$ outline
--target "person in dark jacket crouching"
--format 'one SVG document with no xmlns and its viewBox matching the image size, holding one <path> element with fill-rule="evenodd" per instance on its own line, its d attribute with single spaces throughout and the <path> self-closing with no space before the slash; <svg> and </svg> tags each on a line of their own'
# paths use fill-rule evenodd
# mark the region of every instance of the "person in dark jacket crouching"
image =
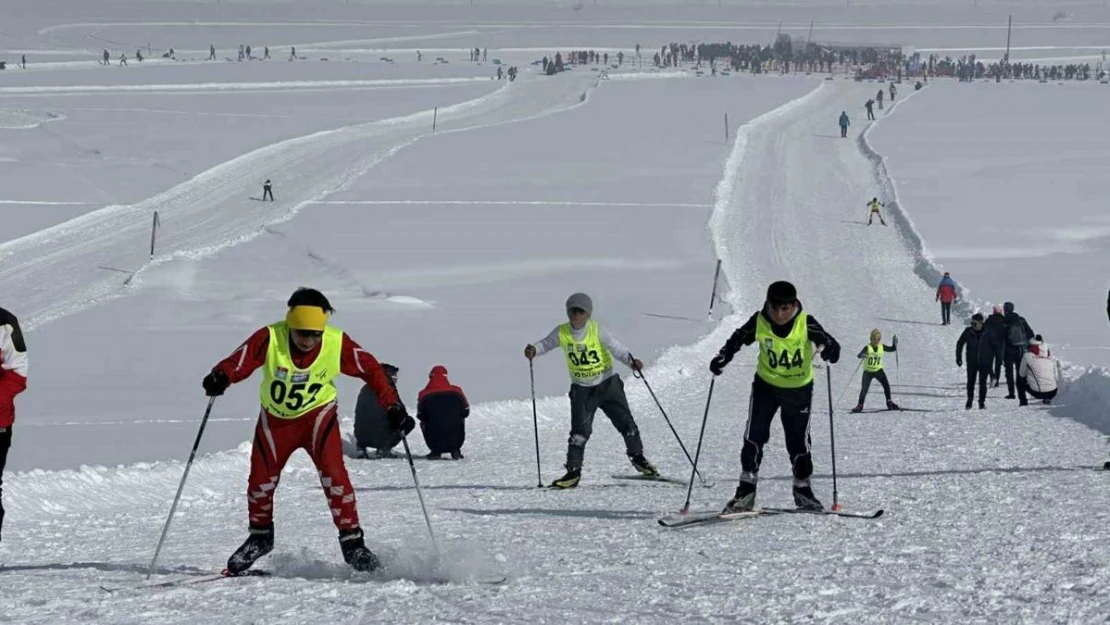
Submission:
<svg viewBox="0 0 1110 625">
<path fill-rule="evenodd" d="M 392 449 L 400 443 L 402 433 L 391 426 L 385 410 L 380 407 L 378 399 L 373 389 L 368 385 L 364 385 L 356 401 L 354 433 L 358 450 L 356 458 L 394 458 L 399 456 Z M 390 383 L 395 391 L 399 369 L 391 364 L 383 363 L 382 367 L 387 375 Z"/>
<path fill-rule="evenodd" d="M 449 453 L 452 459 L 463 459 L 461 448 L 465 440 L 465 420 L 469 415 L 469 407 L 467 399 L 461 388 L 450 383 L 447 376 L 447 369 L 441 365 L 436 365 L 430 371 L 428 383 L 418 396 L 417 411 L 417 418 L 426 443 L 431 452 L 426 457 L 430 459 L 439 459 L 443 453 Z"/>
</svg>

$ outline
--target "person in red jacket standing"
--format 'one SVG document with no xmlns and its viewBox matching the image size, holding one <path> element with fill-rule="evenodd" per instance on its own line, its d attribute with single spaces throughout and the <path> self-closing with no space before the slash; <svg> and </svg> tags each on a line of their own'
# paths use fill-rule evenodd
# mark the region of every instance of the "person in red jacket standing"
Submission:
<svg viewBox="0 0 1110 625">
<path fill-rule="evenodd" d="M 334 310 L 325 296 L 316 289 L 298 288 L 286 302 L 289 309 L 285 319 L 258 330 L 229 356 L 217 364 L 202 382 L 208 397 L 221 396 L 230 385 L 244 380 L 261 367 L 263 376 L 260 392 L 261 410 L 255 432 L 248 483 L 249 537 L 228 560 L 227 574 L 239 575 L 274 548 L 273 496 L 285 463 L 295 450 L 304 448 L 316 466 L 339 536 L 340 545 L 345 561 L 358 571 L 370 571 L 381 567 L 378 559 L 365 545 L 354 492 L 343 459 L 334 380 L 340 373 L 361 379 L 374 390 L 393 427 L 407 434 L 415 427 L 415 421 L 407 414 L 380 363 L 344 332 L 326 323 Z"/>
<path fill-rule="evenodd" d="M 426 457 L 430 459 L 439 459 L 443 453 L 450 453 L 452 459 L 462 459 L 461 448 L 465 440 L 465 420 L 469 415 L 469 404 L 461 388 L 452 384 L 447 377 L 447 369 L 441 365 L 436 365 L 430 371 L 428 384 L 418 394 L 417 415 L 424 438 L 430 452 Z"/>
<path fill-rule="evenodd" d="M 950 276 L 949 272 L 944 272 L 943 276 L 937 288 L 936 295 L 936 301 L 941 302 L 942 325 L 950 325 L 951 304 L 958 297 L 955 283 Z"/>
<path fill-rule="evenodd" d="M 12 430 L 15 417 L 14 398 L 26 389 L 28 368 L 28 360 L 24 340 L 16 317 L 4 308 L 0 308 L 0 531 L 2 531 L 4 512 L 2 501 L 2 483 L 3 473 L 12 438 Z"/>
</svg>

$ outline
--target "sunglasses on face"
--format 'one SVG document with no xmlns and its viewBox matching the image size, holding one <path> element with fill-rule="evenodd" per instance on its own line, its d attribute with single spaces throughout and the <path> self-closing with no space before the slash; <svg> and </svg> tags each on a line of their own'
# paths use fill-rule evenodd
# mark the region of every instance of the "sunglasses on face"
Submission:
<svg viewBox="0 0 1110 625">
<path fill-rule="evenodd" d="M 292 332 L 296 337 L 304 339 L 314 338 L 318 338 L 322 337 L 323 333 L 322 331 L 302 330 L 293 330 Z"/>
</svg>

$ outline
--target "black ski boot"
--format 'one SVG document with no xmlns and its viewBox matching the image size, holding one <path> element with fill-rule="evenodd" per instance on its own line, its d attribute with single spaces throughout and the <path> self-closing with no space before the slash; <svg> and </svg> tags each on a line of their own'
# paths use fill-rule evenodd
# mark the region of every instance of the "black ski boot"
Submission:
<svg viewBox="0 0 1110 625">
<path fill-rule="evenodd" d="M 227 562 L 227 571 L 232 575 L 237 575 L 248 569 L 259 559 L 272 551 L 274 544 L 274 528 L 272 523 L 265 526 L 250 526 L 249 535 L 245 542 L 234 552 Z"/>
<path fill-rule="evenodd" d="M 888 410 L 900 410 L 900 408 L 896 403 L 889 399 L 886 400 L 886 405 Z"/>
<path fill-rule="evenodd" d="M 973 399 L 970 398 L 966 400 L 965 409 L 972 409 Z"/>
<path fill-rule="evenodd" d="M 341 531 L 339 535 L 340 546 L 345 561 L 353 568 L 358 571 L 367 572 L 373 571 L 381 567 L 380 559 L 365 546 L 363 532 L 360 528 L 353 529 Z"/>
<path fill-rule="evenodd" d="M 736 491 L 735 495 L 726 505 L 721 514 L 726 514 L 749 511 L 754 510 L 757 487 L 756 482 L 741 481 Z"/>
<path fill-rule="evenodd" d="M 809 479 L 801 480 L 795 479 L 793 487 L 793 495 L 795 504 L 799 509 L 814 510 L 824 510 L 823 504 L 818 500 L 813 492 Z"/>
<path fill-rule="evenodd" d="M 660 475 L 658 471 L 642 454 L 629 455 L 630 461 L 640 474 L 647 476 L 655 477 Z"/>
<path fill-rule="evenodd" d="M 568 467 L 567 472 L 564 476 L 552 482 L 551 487 L 559 489 L 567 489 L 576 488 L 579 483 L 581 475 L 581 468 L 579 467 L 572 468 Z"/>
</svg>

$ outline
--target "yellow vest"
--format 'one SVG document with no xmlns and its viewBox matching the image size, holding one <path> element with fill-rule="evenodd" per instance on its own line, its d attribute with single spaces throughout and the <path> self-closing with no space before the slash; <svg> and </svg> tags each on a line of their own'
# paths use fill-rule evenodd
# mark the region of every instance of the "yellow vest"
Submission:
<svg viewBox="0 0 1110 625">
<path fill-rule="evenodd" d="M 585 336 L 581 342 L 577 342 L 573 335 L 573 330 L 569 323 L 561 324 L 559 332 L 559 339 L 561 347 L 566 356 L 568 371 L 573 381 L 589 380 L 601 375 L 612 368 L 612 357 L 608 350 L 601 343 L 598 323 L 592 319 L 587 322 Z"/>
<path fill-rule="evenodd" d="M 873 347 L 869 342 L 865 348 L 867 352 L 863 366 L 864 371 L 873 373 L 883 369 L 884 351 L 884 346 L 880 343 L 877 347 Z"/>
<path fill-rule="evenodd" d="M 268 326 L 270 337 L 260 390 L 260 401 L 263 408 L 270 414 L 283 419 L 295 419 L 319 407 L 334 401 L 337 395 L 334 379 L 340 374 L 343 330 L 329 326 L 325 327 L 318 355 L 308 369 L 299 369 L 293 365 L 288 324 L 282 321 Z"/>
<path fill-rule="evenodd" d="M 811 383 L 813 379 L 813 348 L 808 336 L 808 315 L 803 310 L 795 318 L 792 330 L 786 338 L 781 338 L 774 334 L 770 322 L 761 314 L 757 316 L 756 331 L 756 341 L 760 349 L 760 353 L 757 368 L 757 375 L 770 385 L 783 388 L 799 388 Z"/>
<path fill-rule="evenodd" d="M 879 212 L 880 208 L 880 205 L 878 201 L 873 201 L 868 203 L 869 209 L 870 207 L 871 212 Z"/>
</svg>

